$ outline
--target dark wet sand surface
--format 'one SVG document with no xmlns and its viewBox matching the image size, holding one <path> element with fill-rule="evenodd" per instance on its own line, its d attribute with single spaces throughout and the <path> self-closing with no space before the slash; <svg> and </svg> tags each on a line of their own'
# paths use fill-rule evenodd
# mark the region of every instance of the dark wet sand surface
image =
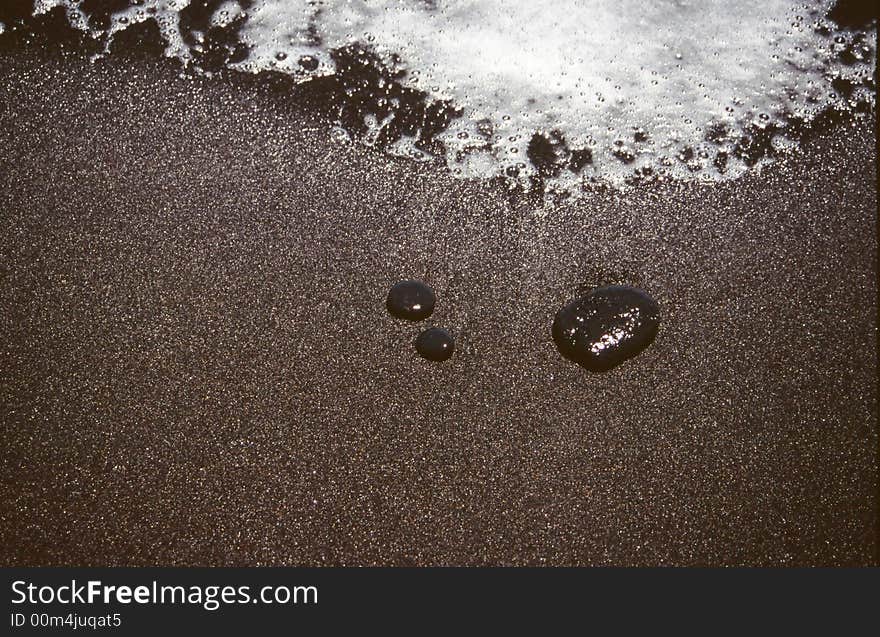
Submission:
<svg viewBox="0 0 880 637">
<path fill-rule="evenodd" d="M 580 203 L 547 208 L 510 200 L 501 186 L 454 180 L 436 168 L 381 158 L 357 146 L 329 142 L 326 129 L 259 82 L 181 78 L 172 63 L 113 58 L 96 63 L 26 47 L 0 54 L 0 402 L 3 412 L 0 515 L 2 565 L 683 564 L 865 565 L 877 560 L 876 213 L 874 132 L 866 123 L 813 141 L 798 159 L 731 184 L 669 187 L 591 195 Z M 643 286 L 659 301 L 664 316 L 657 341 L 640 356 L 605 374 L 593 375 L 560 357 L 549 334 L 553 316 L 563 303 L 598 284 Z M 391 283 L 416 277 L 433 285 L 439 302 L 430 320 L 415 325 L 389 317 L 384 302 Z M 411 345 L 419 331 L 434 324 L 456 335 L 456 355 L 441 365 L 422 360 Z"/>
</svg>

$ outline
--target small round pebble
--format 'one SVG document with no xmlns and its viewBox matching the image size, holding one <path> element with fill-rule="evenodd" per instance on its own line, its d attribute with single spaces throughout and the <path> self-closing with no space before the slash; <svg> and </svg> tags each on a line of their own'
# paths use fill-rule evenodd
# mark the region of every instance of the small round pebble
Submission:
<svg viewBox="0 0 880 637">
<path fill-rule="evenodd" d="M 425 330 L 419 334 L 415 341 L 415 348 L 422 357 L 429 360 L 439 362 L 444 361 L 451 357 L 454 351 L 455 346 L 453 337 L 447 330 L 434 327 Z"/>
<path fill-rule="evenodd" d="M 319 65 L 318 59 L 312 56 L 307 55 L 299 57 L 299 64 L 304 70 L 309 71 L 313 71 L 317 69 Z"/>
<path fill-rule="evenodd" d="M 556 315 L 552 328 L 553 339 L 562 355 L 591 371 L 606 371 L 635 356 L 653 342 L 659 327 L 660 314 L 658 305 L 648 294 L 635 288 L 624 286 L 607 286 L 595 290 L 585 297 L 575 300 L 563 307 Z"/>
<path fill-rule="evenodd" d="M 436 298 L 433 289 L 420 281 L 410 280 L 405 280 L 397 283 L 390 289 L 386 302 L 387 309 L 393 316 L 412 321 L 422 320 L 430 316 L 434 309 Z"/>
</svg>

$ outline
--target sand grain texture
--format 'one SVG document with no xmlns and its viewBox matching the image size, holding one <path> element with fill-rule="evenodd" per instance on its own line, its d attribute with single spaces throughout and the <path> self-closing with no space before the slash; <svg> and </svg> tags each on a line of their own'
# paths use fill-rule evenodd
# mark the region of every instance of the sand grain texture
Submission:
<svg viewBox="0 0 880 637">
<path fill-rule="evenodd" d="M 803 155 L 758 175 L 719 185 L 678 185 L 590 195 L 583 202 L 543 207 L 508 197 L 501 185 L 453 180 L 442 169 L 383 158 L 358 146 L 329 141 L 326 126 L 257 80 L 186 78 L 169 62 L 115 56 L 92 64 L 83 57 L 26 46 L 0 55 L 0 403 L 3 412 L 0 515 L 0 560 L 4 565 L 635 564 L 725 564 L 864 565 L 876 560 L 877 485 L 876 320 L 876 213 L 874 132 L 866 125 L 841 128 L 810 143 Z M 641 285 L 662 305 L 660 336 L 645 353 L 606 374 L 592 375 L 560 357 L 549 334 L 554 313 L 566 302 L 599 284 Z M 383 306 L 392 282 L 420 278 L 435 287 L 439 303 L 430 319 L 416 326 L 390 317 Z M 434 324 L 456 335 L 456 355 L 441 365 L 422 360 L 411 345 L 419 331 Z"/>
</svg>

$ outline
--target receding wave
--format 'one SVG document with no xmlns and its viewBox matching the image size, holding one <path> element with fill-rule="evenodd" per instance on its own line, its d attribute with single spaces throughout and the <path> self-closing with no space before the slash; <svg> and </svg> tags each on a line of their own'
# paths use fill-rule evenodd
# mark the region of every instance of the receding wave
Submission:
<svg viewBox="0 0 880 637">
<path fill-rule="evenodd" d="M 333 114 L 345 132 L 388 152 L 426 161 L 442 157 L 455 174 L 480 177 L 506 176 L 569 189 L 596 182 L 619 183 L 634 179 L 728 179 L 796 150 L 804 130 L 821 115 L 831 112 L 862 118 L 873 113 L 876 19 L 855 4 L 818 0 L 796 4 L 788 0 L 658 0 L 649 3 L 632 0 L 298 0 L 36 0 L 35 14 L 63 9 L 72 25 L 108 42 L 132 25 L 154 21 L 164 41 L 166 54 L 208 74 L 225 67 L 247 72 L 278 71 L 305 83 L 333 79 L 342 98 Z"/>
</svg>

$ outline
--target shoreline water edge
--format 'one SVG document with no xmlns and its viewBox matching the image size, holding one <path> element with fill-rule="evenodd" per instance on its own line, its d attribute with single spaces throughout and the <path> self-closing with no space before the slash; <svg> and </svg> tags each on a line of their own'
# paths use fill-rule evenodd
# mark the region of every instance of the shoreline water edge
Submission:
<svg viewBox="0 0 880 637">
<path fill-rule="evenodd" d="M 870 565 L 877 560 L 877 259 L 876 132 L 873 120 L 834 121 L 804 141 L 800 152 L 735 180 L 598 188 L 575 200 L 510 189 L 502 180 L 456 179 L 440 164 L 418 163 L 333 139 L 334 125 L 314 109 L 307 94 L 290 100 L 284 77 L 228 73 L 188 75 L 158 50 L 121 48 L 94 62 L 78 43 L 0 36 L 0 327 L 4 421 L 0 478 L 8 495 L 0 503 L 1 563 L 19 565 Z M 663 311 L 657 338 L 643 353 L 604 373 L 592 373 L 562 358 L 550 333 L 556 311 L 572 300 L 608 284 L 646 289 Z M 436 309 L 417 326 L 388 315 L 385 298 L 395 281 L 424 280 L 437 294 Z M 421 329 L 445 328 L 455 337 L 455 355 L 439 364 L 421 358 L 412 343 Z"/>
</svg>

